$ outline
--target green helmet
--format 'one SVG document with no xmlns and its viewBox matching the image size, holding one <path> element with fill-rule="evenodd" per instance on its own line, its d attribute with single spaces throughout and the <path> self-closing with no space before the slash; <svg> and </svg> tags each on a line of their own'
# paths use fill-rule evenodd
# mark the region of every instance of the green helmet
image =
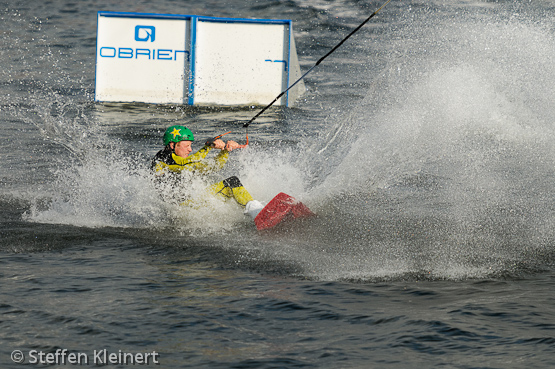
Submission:
<svg viewBox="0 0 555 369">
<path fill-rule="evenodd" d="M 182 141 L 194 141 L 194 137 L 192 132 L 187 128 L 183 126 L 179 125 L 175 125 L 169 127 L 165 132 L 163 137 L 164 145 L 168 145 L 171 141 L 176 143 Z"/>
</svg>

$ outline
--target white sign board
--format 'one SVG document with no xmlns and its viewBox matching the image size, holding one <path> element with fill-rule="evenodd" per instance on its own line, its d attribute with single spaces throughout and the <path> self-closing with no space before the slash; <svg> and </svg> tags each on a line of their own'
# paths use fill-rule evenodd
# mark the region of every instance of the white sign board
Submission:
<svg viewBox="0 0 555 369">
<path fill-rule="evenodd" d="M 200 105 L 226 105 L 267 104 L 301 76 L 296 53 L 291 21 L 285 20 L 262 20 L 155 14 L 98 12 L 95 100 L 101 102 L 134 102 Z M 290 106 L 306 87 L 300 82 L 275 104 Z"/>
</svg>

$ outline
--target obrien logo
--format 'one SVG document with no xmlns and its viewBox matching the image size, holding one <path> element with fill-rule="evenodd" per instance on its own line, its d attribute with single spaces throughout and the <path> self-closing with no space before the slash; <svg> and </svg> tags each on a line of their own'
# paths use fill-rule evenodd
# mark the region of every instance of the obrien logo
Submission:
<svg viewBox="0 0 555 369">
<path fill-rule="evenodd" d="M 121 47 L 103 46 L 98 48 L 98 57 L 103 58 L 155 60 L 171 60 L 176 61 L 185 58 L 188 62 L 190 54 L 188 50 L 170 49 L 160 49 L 145 47 L 145 44 L 142 48 L 128 47 Z M 154 26 L 138 25 L 135 26 L 134 37 L 135 41 L 144 42 L 154 42 L 156 37 L 156 30 Z"/>
<path fill-rule="evenodd" d="M 150 42 L 154 42 L 155 40 L 155 27 L 153 26 L 149 26 L 137 25 L 135 28 L 135 41 L 146 42 L 150 40 Z"/>
</svg>

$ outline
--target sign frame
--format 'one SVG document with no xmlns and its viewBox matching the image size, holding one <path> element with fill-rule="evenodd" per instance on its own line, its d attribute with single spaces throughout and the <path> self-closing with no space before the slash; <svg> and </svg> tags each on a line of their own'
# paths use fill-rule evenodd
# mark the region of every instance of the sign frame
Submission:
<svg viewBox="0 0 555 369">
<path fill-rule="evenodd" d="M 132 102 L 199 105 L 266 105 L 301 76 L 293 34 L 292 20 L 235 18 L 226 18 L 191 15 L 99 11 L 97 15 L 97 35 L 95 77 L 95 102 Z M 302 80 L 281 98 L 275 105 L 291 106 L 306 89 Z"/>
</svg>

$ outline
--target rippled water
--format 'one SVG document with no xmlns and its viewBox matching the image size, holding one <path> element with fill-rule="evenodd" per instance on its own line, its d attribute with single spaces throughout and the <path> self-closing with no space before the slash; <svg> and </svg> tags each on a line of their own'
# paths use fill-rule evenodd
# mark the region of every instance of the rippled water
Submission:
<svg viewBox="0 0 555 369">
<path fill-rule="evenodd" d="M 553 2 L 394 1 L 306 78 L 307 91 L 294 108 L 273 108 L 250 126 L 251 147 L 234 154 L 225 169 L 213 179 L 237 174 L 255 198 L 266 201 L 282 190 L 304 200 L 319 216 L 259 233 L 237 207 L 227 203 L 185 212 L 160 201 L 147 171 L 150 158 L 160 147 L 160 136 L 168 125 L 185 122 L 202 139 L 231 130 L 230 139 L 245 140 L 242 126 L 260 107 L 208 108 L 138 104 L 94 104 L 96 12 L 100 10 L 264 18 L 292 19 L 301 68 L 305 71 L 381 4 L 373 1 L 287 1 L 227 2 L 125 1 L 98 1 L 9 1 L 0 4 L 0 75 L 0 259 L 0 367 L 15 368 L 19 349 L 30 367 L 38 352 L 54 355 L 62 350 L 86 355 L 92 367 L 96 352 L 157 353 L 161 368 L 274 368 L 278 367 L 367 368 L 447 367 L 452 368 L 547 368 L 555 366 L 554 249 L 555 204 L 552 182 L 555 172 Z M 45 367 L 75 367 L 58 361 Z"/>
</svg>

